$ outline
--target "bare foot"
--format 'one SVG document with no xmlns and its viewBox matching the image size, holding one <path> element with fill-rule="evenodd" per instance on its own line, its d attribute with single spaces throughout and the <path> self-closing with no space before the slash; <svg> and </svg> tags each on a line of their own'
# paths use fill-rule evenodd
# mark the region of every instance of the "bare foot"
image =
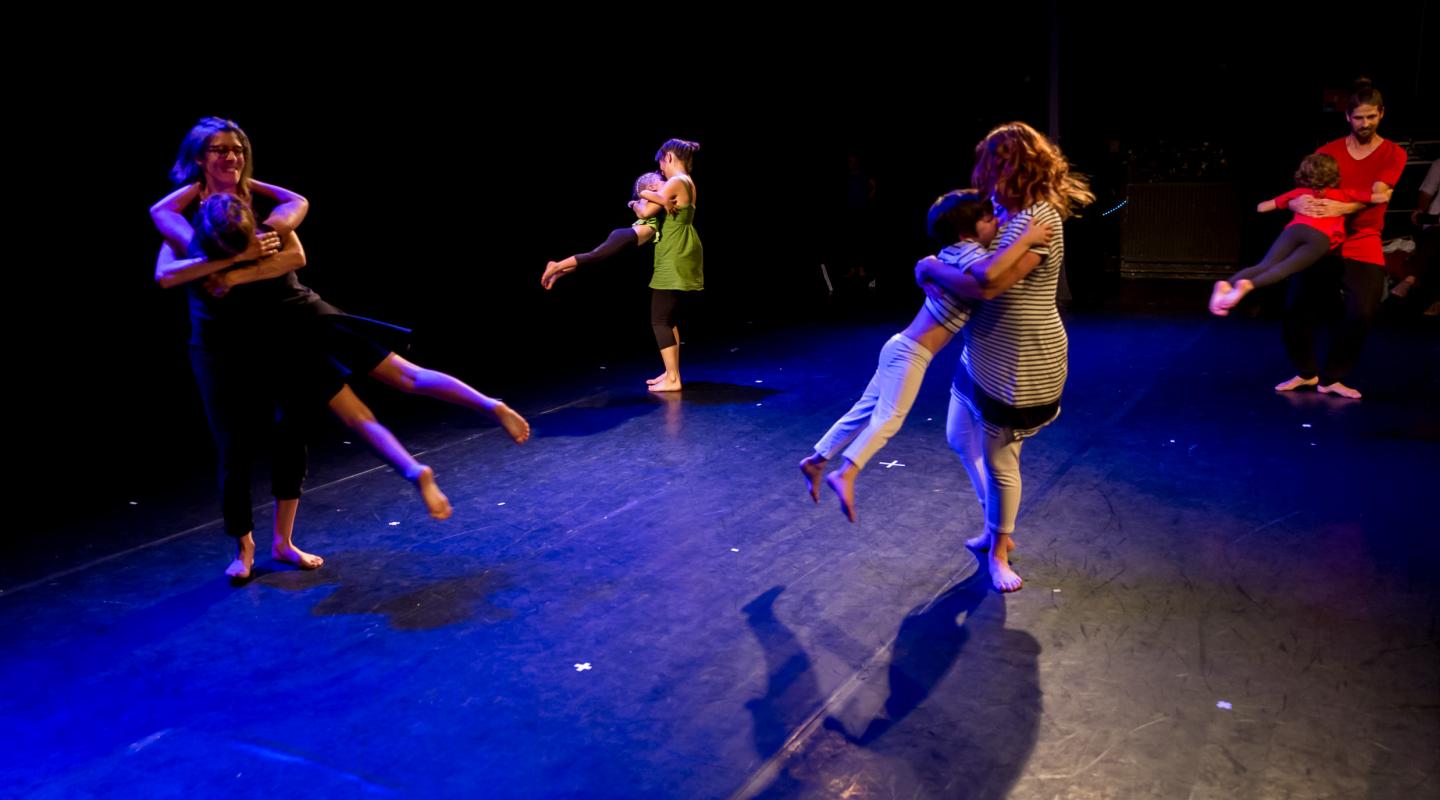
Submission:
<svg viewBox="0 0 1440 800">
<path fill-rule="evenodd" d="M 1221 308 L 1220 301 L 1234 289 L 1229 282 L 1221 280 L 1215 283 L 1209 303 L 1209 309 L 1212 314 L 1223 316 L 1228 315 L 1228 308 Z"/>
<path fill-rule="evenodd" d="M 291 543 L 280 542 L 272 545 L 272 557 L 279 561 L 290 564 L 304 570 L 311 570 L 319 568 L 325 561 L 322 557 L 302 551 Z"/>
<path fill-rule="evenodd" d="M 1246 279 L 1242 279 L 1236 283 L 1231 290 L 1219 299 L 1217 303 L 1220 315 L 1228 315 L 1229 311 L 1237 305 L 1243 298 L 1247 294 L 1254 289 L 1254 283 Z"/>
<path fill-rule="evenodd" d="M 1424 316 L 1435 316 L 1440 315 L 1440 301 L 1436 301 L 1429 306 L 1423 313 Z"/>
<path fill-rule="evenodd" d="M 652 385 L 663 382 L 666 377 L 666 373 L 662 373 L 655 377 L 650 379 L 646 379 L 647 385 Z"/>
<path fill-rule="evenodd" d="M 818 483 L 824 472 L 826 459 L 814 453 L 799 462 L 799 468 L 805 479 L 808 492 L 814 502 L 818 504 Z"/>
<path fill-rule="evenodd" d="M 1304 378 L 1299 376 L 1295 376 L 1279 384 L 1274 387 L 1275 391 L 1280 392 L 1287 392 L 1306 387 L 1315 387 L 1318 383 L 1318 378 Z"/>
<path fill-rule="evenodd" d="M 241 582 L 252 578 L 255 550 L 253 535 L 247 534 L 237 540 L 237 555 L 224 573 L 235 582 Z"/>
<path fill-rule="evenodd" d="M 416 475 L 411 480 L 415 483 L 432 518 L 439 520 L 448 519 L 452 513 L 452 509 L 447 497 L 441 491 L 436 483 L 433 470 L 427 466 L 422 466 Z"/>
<path fill-rule="evenodd" d="M 1415 284 L 1416 280 L 1414 274 L 1406 277 L 1395 285 L 1391 290 L 1391 294 L 1396 297 L 1402 298 L 1406 297 Z"/>
<path fill-rule="evenodd" d="M 851 523 L 856 522 L 857 517 L 854 506 L 854 480 L 858 470 L 848 460 L 845 467 L 835 471 L 826 476 L 825 481 L 838 497 L 842 511 Z"/>
<path fill-rule="evenodd" d="M 517 444 L 523 444 L 530 436 L 530 427 L 528 422 L 520 415 L 507 405 L 501 402 L 491 409 L 499 423 Z"/>
<path fill-rule="evenodd" d="M 553 261 L 548 262 L 545 271 L 542 276 L 541 283 L 543 288 L 547 290 L 551 289 L 559 278 L 568 273 L 574 271 L 575 267 L 571 262 L 571 257 L 559 262 Z"/>
<path fill-rule="evenodd" d="M 1023 587 L 1023 581 L 1018 574 L 1014 572 L 1009 563 L 1009 553 L 1013 546 L 1009 534 L 1000 534 L 996 533 L 994 538 L 999 541 L 998 545 L 992 541 L 989 557 L 989 572 L 995 589 L 1003 593 L 1018 591 Z"/>
<path fill-rule="evenodd" d="M 667 378 L 655 383 L 648 384 L 648 391 L 653 392 L 659 392 L 678 391 L 683 387 L 679 379 L 671 379 Z"/>
<path fill-rule="evenodd" d="M 1338 381 L 1331 384 L 1317 387 L 1319 392 L 1325 394 L 1332 394 L 1351 399 L 1361 399 L 1362 395 L 1358 390 L 1349 387 Z"/>
</svg>

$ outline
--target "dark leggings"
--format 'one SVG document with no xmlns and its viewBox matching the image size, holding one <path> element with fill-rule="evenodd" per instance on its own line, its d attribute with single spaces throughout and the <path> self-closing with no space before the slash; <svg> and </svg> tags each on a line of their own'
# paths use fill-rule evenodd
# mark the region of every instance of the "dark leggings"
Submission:
<svg viewBox="0 0 1440 800">
<path fill-rule="evenodd" d="M 1272 285 L 1316 263 L 1328 253 L 1331 246 L 1329 237 L 1315 228 L 1302 224 L 1295 224 L 1287 227 L 1272 245 L 1266 255 L 1258 264 L 1236 273 L 1229 281 L 1233 284 L 1243 279 L 1249 280 L 1257 287 Z"/>
<path fill-rule="evenodd" d="M 252 470 L 267 417 L 276 406 L 261 387 L 267 383 L 266 375 L 257 371 L 258 365 L 243 355 L 243 347 L 220 349 L 191 345 L 191 361 L 218 456 L 218 477 L 222 499 L 222 511 L 226 534 L 239 539 L 254 530 L 251 488 Z M 272 450 L 272 493 L 277 500 L 299 499 L 306 470 L 306 449 L 303 425 L 291 403 L 280 405 L 274 419 Z"/>
<path fill-rule="evenodd" d="M 659 350 L 678 345 L 674 331 L 678 326 L 692 303 L 695 292 L 676 290 L 652 289 L 651 317 L 653 330 Z"/>
<path fill-rule="evenodd" d="M 591 251 L 574 255 L 577 265 L 583 265 L 610 258 L 626 247 L 637 244 L 639 238 L 637 232 L 631 227 L 613 230 L 602 244 Z"/>
<path fill-rule="evenodd" d="M 1321 385 L 1329 385 L 1341 379 L 1354 368 L 1380 303 L 1385 274 L 1381 266 L 1332 255 L 1292 278 L 1283 329 L 1284 344 L 1299 376 L 1306 379 L 1318 377 Z M 1315 330 L 1336 302 L 1336 288 L 1343 289 L 1343 318 L 1322 366 L 1318 366 L 1315 351 Z"/>
</svg>

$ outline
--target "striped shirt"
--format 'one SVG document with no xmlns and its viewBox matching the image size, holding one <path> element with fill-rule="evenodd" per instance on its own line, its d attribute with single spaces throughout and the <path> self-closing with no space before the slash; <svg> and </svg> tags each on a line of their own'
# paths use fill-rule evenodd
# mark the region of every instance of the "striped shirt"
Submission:
<svg viewBox="0 0 1440 800">
<path fill-rule="evenodd" d="M 965 330 L 965 346 L 960 359 L 965 370 L 956 370 L 955 394 L 966 402 L 990 428 L 1011 427 L 1018 438 L 1028 437 L 1053 420 L 1059 411 L 1059 402 L 1068 371 L 1068 340 L 1056 306 L 1057 283 L 1064 258 L 1062 218 L 1050 204 L 1041 201 L 1008 220 L 998 235 L 994 248 L 1001 251 L 1016 240 L 1029 220 L 1051 226 L 1051 233 L 1044 245 L 1030 248 L 1042 257 L 1040 265 L 995 299 L 979 304 Z"/>
<path fill-rule="evenodd" d="M 969 302 L 956 297 L 948 292 L 944 292 L 939 299 L 926 297 L 925 308 L 934 319 L 953 334 L 959 332 L 970 318 L 974 306 Z M 956 268 L 963 273 L 968 272 L 975 264 L 989 256 L 993 251 L 988 250 L 975 241 L 962 241 L 943 249 L 937 254 L 936 258 L 946 264 Z"/>
</svg>

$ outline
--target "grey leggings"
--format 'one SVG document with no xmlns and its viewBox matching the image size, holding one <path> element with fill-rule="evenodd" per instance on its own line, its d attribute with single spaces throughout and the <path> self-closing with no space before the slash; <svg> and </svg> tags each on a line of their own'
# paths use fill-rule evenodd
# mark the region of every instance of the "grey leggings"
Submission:
<svg viewBox="0 0 1440 800">
<path fill-rule="evenodd" d="M 995 433 L 988 432 L 984 424 L 958 396 L 952 388 L 947 421 L 947 440 L 959 456 L 971 480 L 985 514 L 987 529 L 1000 534 L 1013 534 L 1021 496 L 1021 478 L 1019 463 L 1022 441 L 1014 436 L 1011 428 L 1001 428 Z"/>
</svg>

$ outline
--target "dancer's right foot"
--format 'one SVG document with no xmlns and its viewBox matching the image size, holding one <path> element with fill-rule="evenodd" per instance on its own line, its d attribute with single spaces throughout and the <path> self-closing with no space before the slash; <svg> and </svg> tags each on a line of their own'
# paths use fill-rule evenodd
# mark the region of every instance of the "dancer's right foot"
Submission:
<svg viewBox="0 0 1440 800">
<path fill-rule="evenodd" d="M 857 516 L 855 511 L 854 488 L 854 482 L 859 470 L 847 461 L 845 467 L 829 474 L 825 479 L 826 483 L 835 493 L 840 502 L 841 510 L 852 524 L 856 522 Z"/>
<path fill-rule="evenodd" d="M 1011 567 L 1009 563 L 1009 554 L 1013 547 L 1009 534 L 997 533 L 990 537 L 989 558 L 989 571 L 994 588 L 1003 593 L 1007 593 L 1017 591 L 1023 588 L 1023 580 Z"/>
<path fill-rule="evenodd" d="M 433 470 L 427 466 L 421 466 L 417 473 L 410 478 L 420 492 L 431 517 L 437 520 L 444 520 L 449 518 L 453 512 L 447 497 L 441 491 L 436 483 Z"/>
<path fill-rule="evenodd" d="M 500 402 L 491 409 L 499 423 L 518 445 L 528 440 L 531 432 L 529 424 L 524 418 L 504 403 Z"/>
<path fill-rule="evenodd" d="M 323 565 L 324 561 L 323 557 L 301 550 L 291 542 L 277 542 L 272 545 L 272 556 L 275 560 L 290 564 L 304 570 L 312 570 L 317 569 Z"/>
<path fill-rule="evenodd" d="M 646 379 L 646 385 L 653 385 L 665 381 L 667 374 L 663 372 L 661 374 L 655 377 L 650 379 Z"/>
<path fill-rule="evenodd" d="M 1215 283 L 1209 303 L 1209 309 L 1212 314 L 1223 316 L 1228 315 L 1228 308 L 1222 308 L 1220 304 L 1221 300 L 1233 290 L 1233 286 L 1229 282 L 1221 280 Z"/>
<path fill-rule="evenodd" d="M 1247 294 L 1254 289 L 1254 283 L 1246 279 L 1240 279 L 1231 290 L 1219 299 L 1217 303 L 1220 315 L 1227 315 L 1243 298 Z"/>
<path fill-rule="evenodd" d="M 1298 375 L 1279 384 L 1274 387 L 1275 391 L 1280 392 L 1288 392 L 1297 390 L 1306 387 L 1315 387 L 1318 383 L 1318 378 L 1314 377 L 1310 378 L 1304 378 Z"/>
<path fill-rule="evenodd" d="M 237 540 L 237 555 L 224 573 L 235 582 L 247 581 L 252 577 L 255 552 L 255 544 L 252 534 L 247 534 Z"/>
<path fill-rule="evenodd" d="M 1336 395 L 1350 399 L 1361 399 L 1362 395 L 1359 391 L 1340 382 L 1336 381 L 1331 384 L 1318 386 L 1317 389 L 1321 394 L 1327 394 Z"/>
<path fill-rule="evenodd" d="M 818 504 L 819 479 L 823 476 L 825 465 L 827 460 L 817 454 L 812 454 L 799 462 L 799 468 L 805 479 L 808 492 L 814 502 Z"/>
<path fill-rule="evenodd" d="M 547 290 L 551 289 L 556 281 L 562 276 L 575 270 L 575 266 L 568 263 L 571 259 L 567 259 L 559 262 L 553 261 L 548 262 L 545 271 L 542 276 L 541 283 L 543 288 Z"/>
</svg>

